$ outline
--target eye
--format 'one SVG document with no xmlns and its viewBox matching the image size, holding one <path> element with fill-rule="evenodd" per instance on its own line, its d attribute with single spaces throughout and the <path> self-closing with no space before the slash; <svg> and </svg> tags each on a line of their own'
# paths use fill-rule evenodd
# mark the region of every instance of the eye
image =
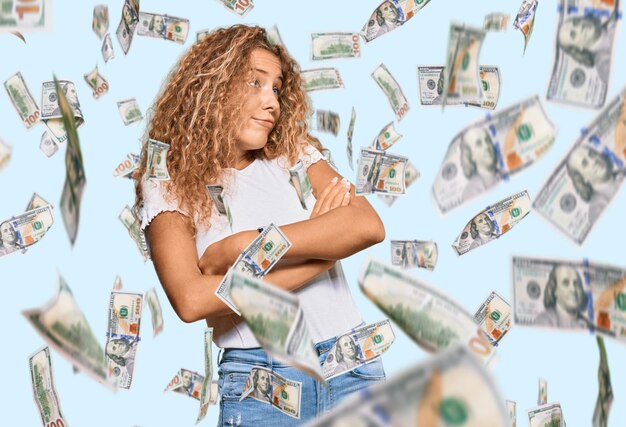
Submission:
<svg viewBox="0 0 626 427">
<path fill-rule="evenodd" d="M 280 94 L 281 90 L 282 89 L 277 86 L 274 86 L 273 89 L 273 91 L 276 97 L 278 97 Z"/>
</svg>

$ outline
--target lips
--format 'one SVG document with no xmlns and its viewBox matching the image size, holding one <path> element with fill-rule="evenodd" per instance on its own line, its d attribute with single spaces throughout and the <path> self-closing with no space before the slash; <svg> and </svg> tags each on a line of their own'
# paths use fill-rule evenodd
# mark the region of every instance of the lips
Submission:
<svg viewBox="0 0 626 427">
<path fill-rule="evenodd" d="M 264 119 L 254 118 L 255 117 L 251 118 L 257 123 L 262 126 L 266 127 L 270 129 L 274 127 L 274 121 L 270 119 Z"/>
</svg>

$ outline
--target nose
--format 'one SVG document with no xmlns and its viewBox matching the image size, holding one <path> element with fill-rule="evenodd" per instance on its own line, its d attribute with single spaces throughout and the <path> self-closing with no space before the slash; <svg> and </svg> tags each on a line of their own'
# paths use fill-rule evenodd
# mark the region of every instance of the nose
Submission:
<svg viewBox="0 0 626 427">
<path fill-rule="evenodd" d="M 272 87 L 262 90 L 262 105 L 264 110 L 268 110 L 274 112 L 278 110 L 280 106 L 277 98 L 274 92 Z"/>
</svg>

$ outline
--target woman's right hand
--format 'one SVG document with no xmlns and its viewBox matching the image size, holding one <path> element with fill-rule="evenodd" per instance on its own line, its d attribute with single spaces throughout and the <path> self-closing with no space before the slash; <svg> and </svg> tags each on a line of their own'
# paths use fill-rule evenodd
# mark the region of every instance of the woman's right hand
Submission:
<svg viewBox="0 0 626 427">
<path fill-rule="evenodd" d="M 340 181 L 339 181 L 338 177 L 334 177 L 324 189 L 319 196 L 316 196 L 316 202 L 310 217 L 312 219 L 322 215 L 336 208 L 350 205 L 350 189 L 351 185 L 348 180 L 344 178 Z"/>
</svg>

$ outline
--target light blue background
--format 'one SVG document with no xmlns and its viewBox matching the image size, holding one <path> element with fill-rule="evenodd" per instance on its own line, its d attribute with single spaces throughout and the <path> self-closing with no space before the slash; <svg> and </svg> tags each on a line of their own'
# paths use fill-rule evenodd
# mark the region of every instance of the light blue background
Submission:
<svg viewBox="0 0 626 427">
<path fill-rule="evenodd" d="M 449 246 L 469 219 L 488 204 L 527 188 L 533 198 L 566 151 L 598 112 L 544 102 L 548 115 L 560 128 L 555 145 L 535 165 L 485 195 L 443 217 L 437 211 L 429 192 L 450 140 L 461 128 L 485 116 L 487 111 L 460 107 L 426 109 L 419 104 L 416 66 L 444 63 L 450 20 L 460 20 L 480 27 L 486 14 L 495 10 L 511 13 L 511 24 L 521 0 L 433 1 L 404 26 L 368 44 L 361 44 L 362 54 L 358 60 L 310 61 L 310 32 L 359 31 L 379 2 L 370 0 L 298 2 L 257 1 L 255 8 L 242 20 L 215 1 L 188 1 L 142 0 L 141 10 L 189 18 L 192 26 L 185 46 L 162 40 L 135 36 L 129 55 L 125 58 L 115 36 L 123 1 L 110 2 L 110 27 L 116 58 L 105 64 L 100 53 L 101 42 L 91 29 L 93 1 L 55 1 L 54 5 L 52 33 L 26 34 L 27 44 L 8 34 L 0 34 L 0 78 L 4 80 L 20 70 L 37 102 L 41 102 L 41 82 L 56 77 L 75 81 L 86 122 L 79 130 L 87 179 L 76 246 L 71 249 L 58 207 L 65 174 L 64 147 L 50 160 L 38 150 L 43 125 L 26 130 L 4 92 L 0 97 L 0 137 L 13 146 L 13 158 L 0 175 L 1 194 L 0 219 L 19 214 L 35 191 L 55 205 L 55 223 L 44 239 L 25 254 L 0 259 L 0 271 L 3 307 L 3 349 L 0 353 L 4 393 L 2 417 L 6 425 L 37 426 L 41 421 L 32 395 L 27 356 L 45 344 L 19 312 L 44 305 L 57 292 L 57 273 L 63 274 L 94 330 L 104 343 L 109 293 L 117 274 L 121 275 L 126 290 L 142 292 L 155 285 L 164 310 L 165 326 L 163 333 L 153 340 L 148 309 L 144 315 L 132 389 L 113 394 L 83 374 L 73 375 L 71 365 L 53 350 L 55 380 L 63 412 L 70 426 L 138 425 L 143 426 L 194 425 L 199 403 L 176 394 L 161 392 L 180 367 L 203 372 L 203 322 L 185 325 L 175 315 L 160 286 L 151 262 L 145 264 L 117 217 L 123 206 L 134 201 L 132 181 L 112 178 L 112 171 L 129 151 L 137 153 L 145 123 L 123 126 L 115 102 L 134 96 L 145 113 L 169 69 L 194 41 L 197 30 L 240 23 L 277 24 L 287 47 L 304 68 L 338 67 L 346 89 L 311 93 L 313 106 L 338 112 L 342 121 L 339 136 L 316 134 L 331 151 L 341 173 L 354 180 L 345 155 L 346 135 L 352 105 L 357 113 L 353 143 L 356 156 L 394 116 L 387 99 L 369 74 L 383 61 L 403 89 L 411 109 L 396 127 L 404 136 L 390 151 L 408 156 L 422 175 L 390 209 L 374 196 L 369 198 L 386 225 L 387 240 L 342 262 L 354 296 L 367 323 L 386 317 L 359 291 L 356 279 L 367 254 L 389 261 L 389 239 L 437 240 L 441 254 L 435 271 L 416 270 L 413 274 L 447 292 L 473 313 L 493 288 L 510 300 L 510 258 L 512 254 L 590 260 L 626 266 L 623 250 L 626 195 L 620 193 L 581 248 L 575 245 L 534 212 L 500 240 L 458 258 Z M 593 335 L 516 327 L 501 342 L 495 374 L 503 398 L 518 401 L 518 425 L 527 425 L 526 409 L 536 405 L 538 377 L 547 378 L 549 401 L 560 401 L 570 427 L 590 425 L 597 394 L 598 349 Z M 556 2 L 543 0 L 539 5 L 534 32 L 524 56 L 522 34 L 511 27 L 504 33 L 487 33 L 479 63 L 499 65 L 503 81 L 498 109 L 537 93 L 544 99 L 554 56 L 554 37 L 557 21 Z M 609 425 L 626 425 L 625 345 L 606 339 L 615 397 Z M 396 328 L 396 342 L 383 358 L 388 375 L 429 356 Z M 621 28 L 616 38 L 609 100 L 626 84 L 626 35 Z M 97 64 L 110 85 L 110 92 L 96 101 L 82 77 Z M 215 425 L 218 409 L 212 406 L 203 425 Z"/>
</svg>

